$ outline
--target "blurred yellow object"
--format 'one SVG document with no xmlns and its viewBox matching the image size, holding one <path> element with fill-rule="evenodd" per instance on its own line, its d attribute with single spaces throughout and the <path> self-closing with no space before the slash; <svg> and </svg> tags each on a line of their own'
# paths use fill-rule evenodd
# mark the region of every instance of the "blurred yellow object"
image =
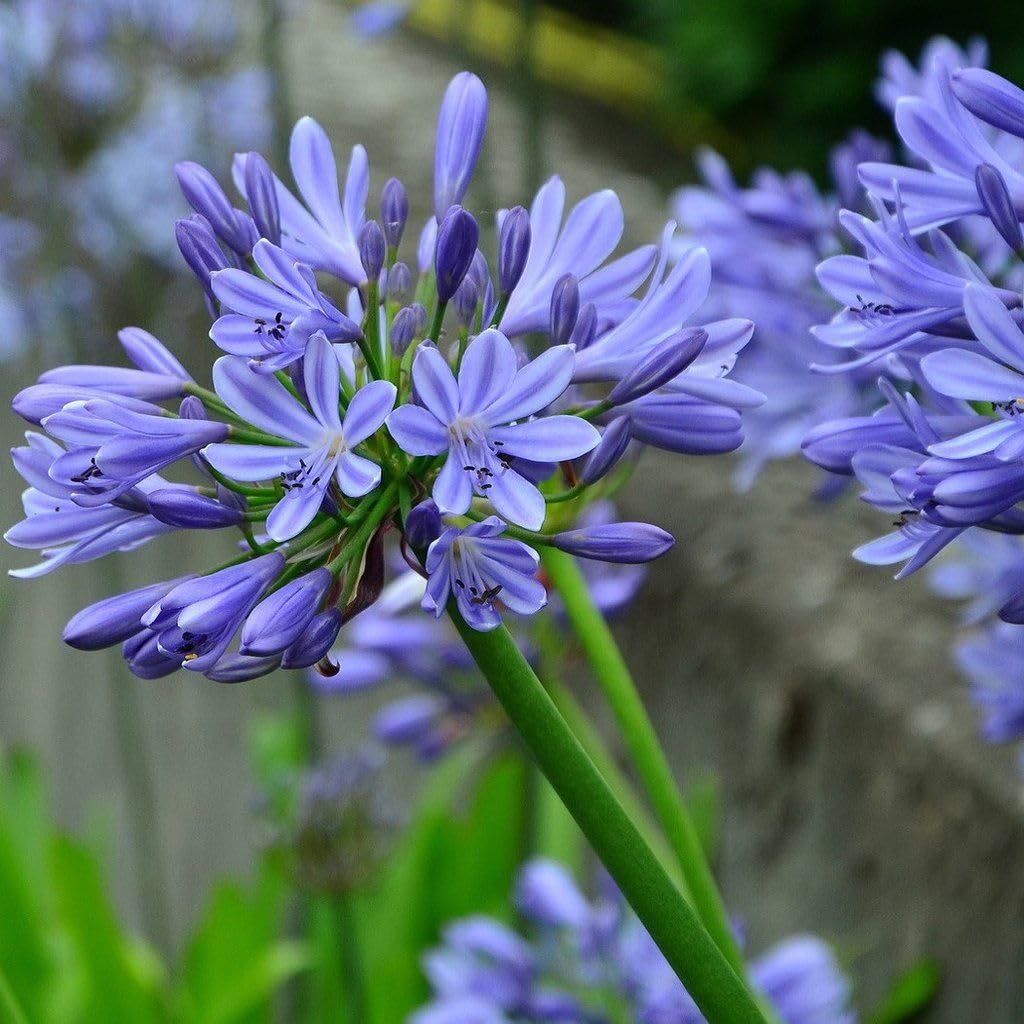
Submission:
<svg viewBox="0 0 1024 1024">
<path fill-rule="evenodd" d="M 538 4 L 532 42 L 532 62 L 534 73 L 543 81 L 628 113 L 651 107 L 661 87 L 661 55 L 652 47 L 593 25 L 562 11 Z M 453 25 L 458 26 L 460 44 L 470 51 L 498 64 L 514 65 L 520 60 L 523 41 L 529 39 L 521 6 L 494 0 L 419 0 L 413 7 L 407 20 L 415 29 L 436 38 L 449 40 Z"/>
</svg>

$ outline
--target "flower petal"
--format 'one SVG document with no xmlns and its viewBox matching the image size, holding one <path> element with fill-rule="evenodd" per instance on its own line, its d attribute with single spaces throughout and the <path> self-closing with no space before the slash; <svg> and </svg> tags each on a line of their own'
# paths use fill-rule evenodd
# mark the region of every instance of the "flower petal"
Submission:
<svg viewBox="0 0 1024 1024">
<path fill-rule="evenodd" d="M 502 454 L 525 458 L 539 462 L 555 462 L 576 458 L 592 450 L 600 440 L 600 433 L 593 425 L 577 416 L 557 415 L 520 423 L 506 427 L 493 428 L 489 433 L 491 439 L 501 442 Z"/>
<path fill-rule="evenodd" d="M 300 533 L 315 517 L 322 503 L 325 491 L 322 487 L 307 486 L 290 489 L 273 509 L 268 517 L 266 527 L 268 535 L 275 541 L 286 541 Z"/>
<path fill-rule="evenodd" d="M 961 349 L 948 349 L 926 355 L 921 361 L 921 368 L 928 383 L 942 394 L 956 398 L 1005 402 L 1024 395 L 1024 375 L 1004 367 L 980 353 Z"/>
<path fill-rule="evenodd" d="M 406 453 L 414 456 L 425 455 L 438 455 L 448 447 L 448 435 L 444 425 L 427 409 L 420 406 L 410 405 L 403 405 L 393 411 L 387 418 L 388 429 L 394 439 Z"/>
<path fill-rule="evenodd" d="M 341 420 L 339 410 L 340 380 L 340 366 L 333 347 L 322 332 L 316 332 L 309 339 L 304 357 L 303 371 L 306 394 L 313 413 L 321 424 L 328 428 L 341 429 Z"/>
<path fill-rule="evenodd" d="M 380 380 L 370 382 L 357 391 L 351 400 L 346 411 L 343 424 L 343 432 L 347 445 L 353 447 L 371 435 L 381 427 L 393 409 L 397 391 L 394 385 L 387 381 Z"/>
<path fill-rule="evenodd" d="M 975 283 L 969 283 L 964 290 L 964 308 L 969 323 L 979 341 L 998 359 L 1013 367 L 1024 367 L 1024 333 L 1011 316 L 1002 301 L 989 289 Z"/>
<path fill-rule="evenodd" d="M 546 505 L 543 497 L 536 487 L 513 470 L 509 469 L 490 478 L 491 487 L 487 492 L 487 496 L 498 513 L 510 522 L 528 529 L 537 530 L 543 525 L 546 512 Z M 463 474 L 468 484 L 468 474 Z"/>
<path fill-rule="evenodd" d="M 322 427 L 283 386 L 274 376 L 256 374 L 241 358 L 225 355 L 214 364 L 213 379 L 216 393 L 236 414 L 256 427 L 272 435 L 308 444 L 320 436 Z"/>
<path fill-rule="evenodd" d="M 381 477 L 381 467 L 370 460 L 350 452 L 341 454 L 337 466 L 336 475 L 339 486 L 344 494 L 350 497 L 360 497 L 370 492 L 379 484 Z"/>
<path fill-rule="evenodd" d="M 537 413 L 546 407 L 564 392 L 572 377 L 575 361 L 574 352 L 570 346 L 563 345 L 551 348 L 519 370 L 505 394 L 481 412 L 488 426 L 496 426 Z"/>
<path fill-rule="evenodd" d="M 449 424 L 456 419 L 458 404 L 458 388 L 454 375 L 441 353 L 432 346 L 419 348 L 416 354 L 413 365 L 412 375 L 417 397 L 420 403 L 431 411 L 442 423 Z"/>
<path fill-rule="evenodd" d="M 518 362 L 512 345 L 499 330 L 489 329 L 479 334 L 469 345 L 464 354 L 458 377 L 459 399 L 459 412 L 464 415 L 474 414 L 497 400 L 506 392 L 516 373 Z"/>
<path fill-rule="evenodd" d="M 325 229 L 340 240 L 346 238 L 348 234 L 339 193 L 337 168 L 332 147 L 325 131 L 313 118 L 307 116 L 300 119 L 296 124 L 290 140 L 289 157 L 292 173 L 301 194 L 310 210 Z"/>
<path fill-rule="evenodd" d="M 473 495 L 472 484 L 468 473 L 458 464 L 458 460 L 449 455 L 435 481 L 432 494 L 434 500 L 441 512 L 462 515 L 470 508 Z"/>
<path fill-rule="evenodd" d="M 219 472 L 236 480 L 249 482 L 274 479 L 290 467 L 290 463 L 300 449 L 273 446 L 227 443 L 216 443 L 207 446 L 199 453 Z"/>
</svg>

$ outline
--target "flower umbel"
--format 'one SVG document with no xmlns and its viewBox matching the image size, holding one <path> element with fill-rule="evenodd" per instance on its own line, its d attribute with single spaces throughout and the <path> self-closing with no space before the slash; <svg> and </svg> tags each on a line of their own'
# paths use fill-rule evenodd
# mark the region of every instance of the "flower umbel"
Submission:
<svg viewBox="0 0 1024 1024">
<path fill-rule="evenodd" d="M 69 623 L 67 641 L 87 650 L 119 642 L 132 671 L 150 678 L 182 667 L 231 683 L 279 668 L 318 665 L 318 677 L 327 681 L 339 670 L 329 654 L 341 628 L 385 594 L 396 547 L 425 582 L 421 606 L 436 617 L 453 610 L 477 630 L 495 629 L 505 613 L 531 616 L 548 600 L 537 572 L 539 546 L 552 545 L 609 563 L 646 562 L 671 546 L 671 537 L 644 523 L 579 527 L 590 503 L 616 488 L 631 471 L 641 442 L 691 454 L 729 450 L 741 440 L 741 412 L 762 400 L 758 393 L 726 378 L 751 331 L 749 322 L 691 323 L 709 288 L 709 262 L 700 249 L 666 273 L 671 224 L 661 242 L 610 259 L 624 230 L 622 208 L 610 190 L 583 198 L 565 216 L 565 185 L 554 177 L 531 204 L 498 213 L 498 257 L 489 265 L 468 199 L 486 124 L 488 95 L 478 77 L 464 71 L 448 87 L 438 118 L 434 203 L 413 255 L 400 258 L 411 203 L 402 182 L 391 177 L 381 191 L 379 220 L 367 216 L 371 174 L 364 149 L 354 146 L 343 186 L 326 132 L 309 117 L 297 122 L 288 154 L 297 194 L 287 188 L 257 152 L 237 155 L 232 178 L 248 209 L 238 207 L 212 174 L 194 162 L 177 165 L 178 181 L 195 215 L 176 224 L 175 236 L 212 315 L 211 339 L 224 353 L 212 367 L 212 389 L 197 382 L 158 340 L 136 328 L 120 337 L 134 368 L 72 366 L 50 371 L 14 399 L 15 410 L 45 430 L 13 455 L 26 480 L 25 519 L 7 533 L 11 544 L 42 549 L 44 563 L 24 576 L 126 549 L 174 529 L 238 530 L 243 544 L 230 561 L 194 577 L 102 601 Z M 381 727 L 395 736 L 415 732 L 424 710 L 412 708 Z M 192 483 L 172 483 L 158 474 L 179 463 L 199 475 Z"/>
</svg>

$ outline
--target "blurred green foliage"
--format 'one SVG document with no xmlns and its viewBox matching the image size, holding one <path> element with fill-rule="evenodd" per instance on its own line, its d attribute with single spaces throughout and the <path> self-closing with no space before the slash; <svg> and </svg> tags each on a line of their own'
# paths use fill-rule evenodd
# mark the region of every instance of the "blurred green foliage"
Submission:
<svg viewBox="0 0 1024 1024">
<path fill-rule="evenodd" d="M 968 5 L 950 0 L 914 0 L 896 5 L 886 0 L 774 0 L 770 4 L 757 0 L 549 0 L 574 14 L 651 42 L 662 52 L 669 89 L 656 116 L 669 125 L 698 109 L 709 114 L 720 129 L 716 142 L 742 174 L 761 163 L 785 168 L 804 167 L 820 177 L 829 147 L 857 125 L 884 135 L 890 132 L 888 119 L 872 98 L 880 54 L 891 47 L 906 52 L 915 62 L 925 41 L 940 33 L 962 44 L 975 35 L 989 39 L 992 68 L 1011 78 L 1024 79 L 1024 33 L 1013 31 L 1011 9 L 998 0 L 979 0 Z"/>
<path fill-rule="evenodd" d="M 53 823 L 39 767 L 31 755 L 16 751 L 0 760 L 0 1024 L 266 1024 L 280 1017 L 285 996 L 290 1000 L 284 1019 L 302 1024 L 356 1024 L 346 994 L 343 922 L 334 896 L 298 890 L 283 858 L 272 848 L 260 857 L 251 882 L 222 881 L 214 889 L 193 932 L 183 941 L 181 955 L 169 963 L 123 927 L 110 899 L 101 850 L 63 834 Z M 430 772 L 404 835 L 378 876 L 352 896 L 352 917 L 369 1005 L 357 1024 L 394 1024 L 427 999 L 427 987 L 419 965 L 422 953 L 436 943 L 446 921 L 475 912 L 510 920 L 509 894 L 524 853 L 520 841 L 529 802 L 537 797 L 536 787 L 526 785 L 527 765 L 513 749 L 498 754 L 468 742 Z M 300 777 L 303 751 L 293 720 L 267 717 L 254 732 L 253 757 L 259 784 L 280 794 L 282 779 Z M 536 850 L 578 862 L 581 852 L 579 833 L 552 793 L 544 802 Z M 287 936 L 296 903 L 302 910 L 299 936 Z"/>
</svg>

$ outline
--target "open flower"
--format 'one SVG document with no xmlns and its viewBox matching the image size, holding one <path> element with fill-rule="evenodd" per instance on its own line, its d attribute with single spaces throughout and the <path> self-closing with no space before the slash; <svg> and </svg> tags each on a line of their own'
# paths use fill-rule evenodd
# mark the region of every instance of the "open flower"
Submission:
<svg viewBox="0 0 1024 1024">
<path fill-rule="evenodd" d="M 413 368 L 413 380 L 420 405 L 403 405 L 388 417 L 388 429 L 402 448 L 411 455 L 449 455 L 433 487 L 433 497 L 441 511 L 460 515 L 469 510 L 474 494 L 487 498 L 502 517 L 532 530 L 541 527 L 545 513 L 544 498 L 534 485 L 513 468 L 513 459 L 522 458 L 534 462 L 556 462 L 581 456 L 593 449 L 600 439 L 597 429 L 577 416 L 559 415 L 530 420 L 526 418 L 543 410 L 562 394 L 571 380 L 575 356 L 570 346 L 555 346 L 518 370 L 515 350 L 504 335 L 491 328 L 476 337 L 465 352 L 457 380 L 441 353 L 432 347 L 418 350 Z"/>
<path fill-rule="evenodd" d="M 234 412 L 271 435 L 288 439 L 286 445 L 221 443 L 205 447 L 202 455 L 220 472 L 241 481 L 280 480 L 285 492 L 267 519 L 267 532 L 273 540 L 286 541 L 302 531 L 316 515 L 333 479 L 348 497 L 359 497 L 374 489 L 381 479 L 380 466 L 352 450 L 381 427 L 395 402 L 396 388 L 387 381 L 372 381 L 354 394 L 342 419 L 339 412 L 340 367 L 334 349 L 320 332 L 311 338 L 304 361 L 304 380 L 312 415 L 274 378 L 256 374 L 240 359 L 224 356 L 213 367 L 216 392 Z"/>
<path fill-rule="evenodd" d="M 489 630 L 499 626 L 501 618 L 494 604 L 499 601 L 515 613 L 533 614 L 546 604 L 546 588 L 534 577 L 539 560 L 535 551 L 520 541 L 500 536 L 507 527 L 498 517 L 492 516 L 462 529 L 449 526 L 429 548 L 426 563 L 429 578 L 422 606 L 439 617 L 445 610 L 449 596 L 454 594 L 461 614 L 468 624 L 479 630 Z"/>
</svg>

